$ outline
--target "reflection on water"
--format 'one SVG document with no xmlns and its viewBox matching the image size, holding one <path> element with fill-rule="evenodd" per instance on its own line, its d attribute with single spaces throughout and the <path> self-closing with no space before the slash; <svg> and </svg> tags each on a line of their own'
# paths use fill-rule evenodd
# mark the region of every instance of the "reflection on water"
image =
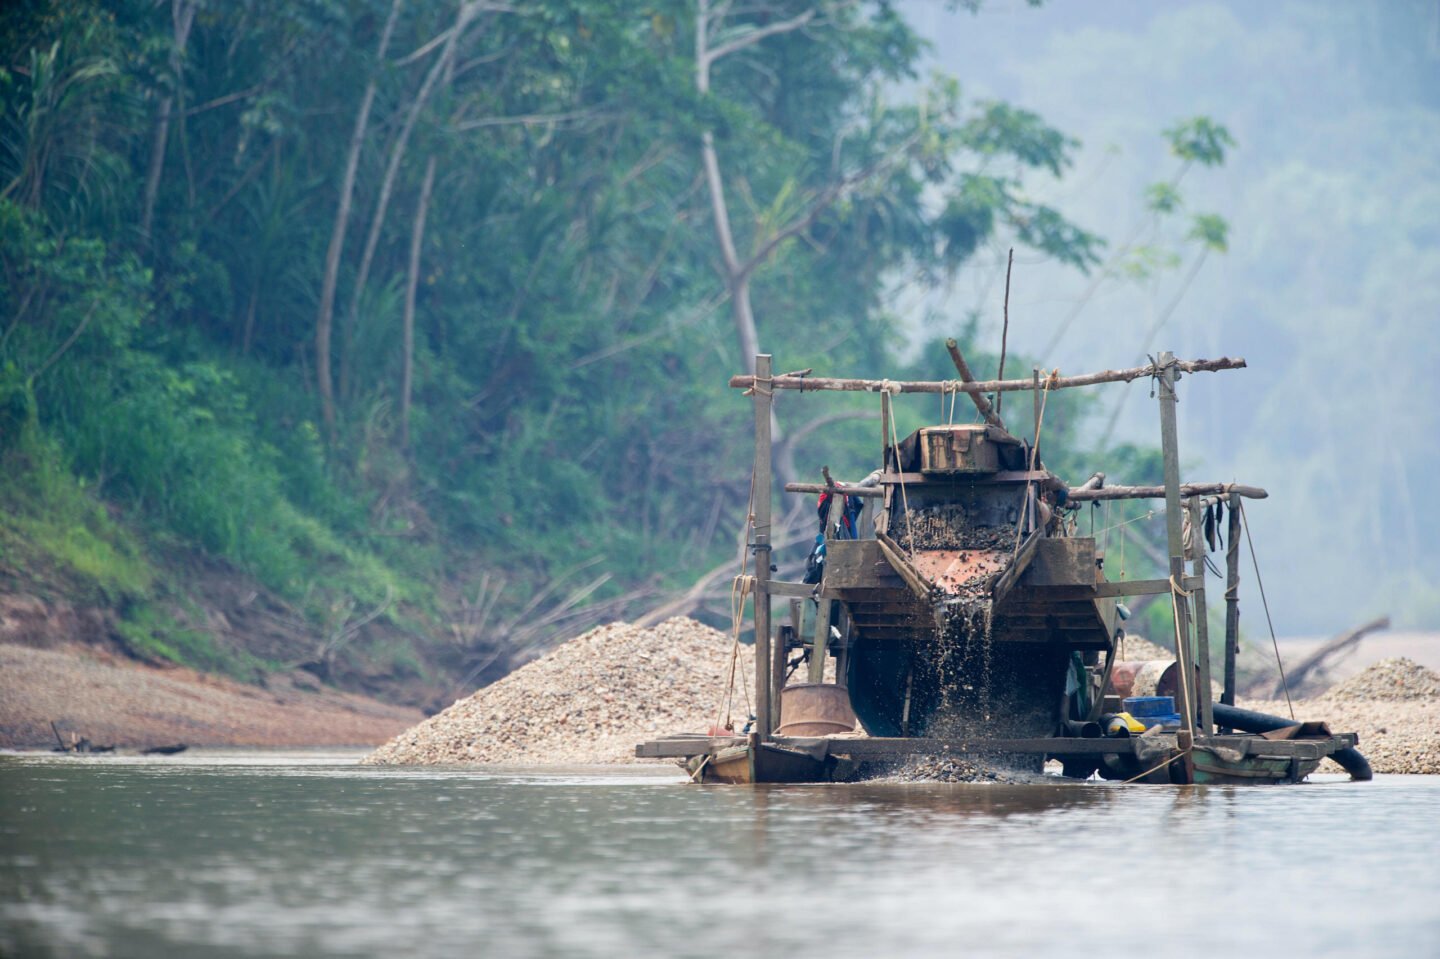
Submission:
<svg viewBox="0 0 1440 959">
<path fill-rule="evenodd" d="M 1165 956 L 1235 954 L 1440 956 L 1440 778 L 1385 776 L 1365 785 L 1334 779 L 1297 787 L 1211 788 L 886 784 L 744 788 L 690 786 L 669 768 L 418 770 L 355 767 L 354 756 L 314 754 L 211 754 L 165 760 L 0 757 L 0 956 L 775 956 L 1030 955 L 1093 950 L 1120 953 L 1162 948 Z"/>
</svg>

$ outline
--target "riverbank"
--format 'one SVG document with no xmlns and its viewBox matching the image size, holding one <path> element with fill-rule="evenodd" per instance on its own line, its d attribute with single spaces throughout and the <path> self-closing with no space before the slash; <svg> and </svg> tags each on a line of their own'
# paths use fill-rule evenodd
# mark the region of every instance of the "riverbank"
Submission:
<svg viewBox="0 0 1440 959">
<path fill-rule="evenodd" d="M 385 741 L 425 718 L 418 709 L 391 705 L 324 686 L 304 672 L 271 675 L 264 687 L 252 686 L 180 667 L 166 668 L 142 664 L 93 647 L 75 645 L 44 649 L 0 643 L 0 748 L 49 748 L 56 745 L 52 721 L 67 741 L 72 733 L 98 745 L 138 748 L 170 744 L 284 747 L 291 746 L 372 746 Z"/>
</svg>

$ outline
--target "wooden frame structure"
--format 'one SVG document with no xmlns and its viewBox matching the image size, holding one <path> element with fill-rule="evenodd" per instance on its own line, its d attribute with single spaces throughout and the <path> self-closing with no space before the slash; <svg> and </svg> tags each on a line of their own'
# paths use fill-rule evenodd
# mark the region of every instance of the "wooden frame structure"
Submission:
<svg viewBox="0 0 1440 959">
<path fill-rule="evenodd" d="M 1217 500 L 1230 507 L 1222 704 L 1234 705 L 1235 655 L 1238 645 L 1238 541 L 1240 500 L 1266 498 L 1264 489 L 1234 484 L 1181 484 L 1176 419 L 1176 382 L 1181 374 L 1245 368 L 1244 359 L 1180 361 L 1165 351 L 1148 366 L 1076 376 L 1042 378 L 1037 368 L 1029 379 L 975 381 L 952 339 L 948 345 L 961 380 L 913 382 L 810 377 L 809 371 L 775 376 L 770 354 L 757 355 L 753 375 L 731 377 L 730 385 L 752 396 L 755 436 L 751 550 L 754 554 L 755 724 L 750 737 L 673 737 L 639 745 L 637 757 L 694 757 L 700 767 L 739 763 L 744 769 L 721 781 L 763 781 L 766 752 L 777 758 L 770 779 L 807 778 L 800 757 L 808 757 L 812 778 L 836 778 L 838 769 L 860 762 L 939 754 L 1022 753 L 1071 758 L 1113 756 L 1160 761 L 1138 778 L 1153 782 L 1298 782 L 1325 757 L 1355 747 L 1355 735 L 1313 731 L 1305 738 L 1263 738 L 1216 729 L 1212 699 L 1203 549 L 1198 543 L 1202 510 Z M 1093 595 L 1100 597 L 1170 594 L 1174 613 L 1180 728 L 1174 732 L 1120 740 L 1055 737 L 1004 739 L 910 737 L 824 738 L 778 736 L 778 694 L 784 683 L 786 648 L 773 633 L 771 598 L 815 598 L 820 587 L 771 579 L 771 425 L 775 390 L 873 392 L 882 395 L 882 425 L 889 443 L 890 398 L 901 393 L 967 393 L 991 429 L 1015 443 L 984 393 L 1033 391 L 1037 440 L 1041 415 L 1040 392 L 1152 377 L 1157 384 L 1164 479 L 1161 487 L 1104 487 L 1102 473 L 1067 493 L 1070 503 L 1163 497 L 1167 539 L 1168 579 L 1095 583 Z M 786 492 L 833 493 L 832 506 L 844 496 L 883 497 L 886 487 L 922 479 L 896 470 L 882 474 L 877 487 L 835 483 L 787 485 Z M 829 618 L 819 617 L 811 654 L 811 682 L 817 682 L 822 666 Z M 1033 446 L 1028 471 L 994 474 L 999 480 L 1056 482 L 1047 471 L 1036 471 Z M 897 544 L 877 531 L 878 547 L 903 578 L 907 566 Z M 1196 543 L 1188 572 L 1183 527 L 1186 510 Z M 1017 553 L 1036 545 L 1034 535 Z"/>
</svg>

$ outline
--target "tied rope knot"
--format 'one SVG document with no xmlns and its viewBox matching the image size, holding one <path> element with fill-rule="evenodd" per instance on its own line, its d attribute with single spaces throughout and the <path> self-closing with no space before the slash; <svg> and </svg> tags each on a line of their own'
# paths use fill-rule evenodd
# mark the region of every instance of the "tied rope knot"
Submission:
<svg viewBox="0 0 1440 959">
<path fill-rule="evenodd" d="M 896 381 L 885 379 L 880 381 L 878 388 L 879 392 L 887 394 L 893 397 L 901 394 L 901 384 Z"/>
<path fill-rule="evenodd" d="M 1188 598 L 1192 596 L 1192 591 L 1185 590 L 1179 583 L 1173 573 L 1169 576 L 1169 582 L 1173 593 L 1183 597 Z"/>
<path fill-rule="evenodd" d="M 741 394 L 747 396 L 759 395 L 769 397 L 773 396 L 774 390 L 773 384 L 774 380 L 774 376 L 766 377 L 761 377 L 757 375 L 752 377 L 752 386 Z"/>
</svg>

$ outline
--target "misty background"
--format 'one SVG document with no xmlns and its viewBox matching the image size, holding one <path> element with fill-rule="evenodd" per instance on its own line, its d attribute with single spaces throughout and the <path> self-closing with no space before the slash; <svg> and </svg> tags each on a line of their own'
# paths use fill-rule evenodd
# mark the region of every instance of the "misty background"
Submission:
<svg viewBox="0 0 1440 959">
<path fill-rule="evenodd" d="M 1011 302 L 1010 347 L 1066 374 L 1134 365 L 1149 351 L 1169 349 L 1182 358 L 1236 356 L 1248 360 L 1248 370 L 1184 378 L 1180 385 L 1181 457 L 1186 481 L 1236 481 L 1264 486 L 1272 495 L 1247 511 L 1279 634 L 1336 633 L 1375 615 L 1391 613 L 1397 627 L 1440 629 L 1440 521 L 1429 499 L 1429 480 L 1440 472 L 1440 393 L 1432 369 L 1440 354 L 1440 3 L 1347 3 L 1056 1 L 1038 10 L 1014 0 L 987 4 L 975 15 L 934 3 L 906 3 L 905 13 L 932 44 L 932 67 L 960 78 L 967 98 L 1008 98 L 1082 140 L 1074 169 L 1039 197 L 1111 241 L 1098 281 L 1017 250 Z M 1201 113 L 1226 126 L 1236 139 L 1223 167 L 1190 169 L 1178 183 L 1186 213 L 1215 213 L 1229 222 L 1229 253 L 1205 257 L 1183 234 L 1185 219 L 1155 226 L 1144 202 L 1147 185 L 1171 179 L 1179 168 L 1159 131 Z M 953 332 L 977 309 L 982 342 L 999 347 L 1005 254 L 998 248 L 966 265 L 951 290 L 903 309 L 915 340 Z M 1100 432 L 1119 404 L 1115 438 L 1158 443 L 1158 414 L 1146 381 L 1101 390 Z M 1153 248 L 1174 251 L 1174 259 L 1146 257 Z M 1247 631 L 1264 630 L 1256 609 Z"/>
</svg>

